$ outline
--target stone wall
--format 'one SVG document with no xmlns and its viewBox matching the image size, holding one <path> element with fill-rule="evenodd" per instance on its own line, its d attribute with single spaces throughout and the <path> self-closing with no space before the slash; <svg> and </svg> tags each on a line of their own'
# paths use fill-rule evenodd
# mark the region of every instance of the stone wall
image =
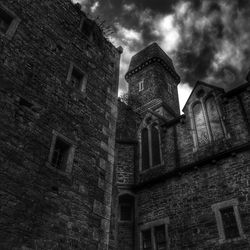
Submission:
<svg viewBox="0 0 250 250">
<path fill-rule="evenodd" d="M 117 113 L 117 98 L 120 52 L 103 37 L 98 27 L 93 23 L 94 35 L 99 39 L 91 41 L 80 30 L 82 19 L 87 20 L 85 14 L 81 12 L 79 5 L 73 5 L 70 0 L 38 1 L 25 0 L 21 1 L 7 0 L 0 3 L 1 8 L 14 14 L 21 20 L 14 34 L 11 38 L 4 34 L 0 33 L 0 110 L 0 147 L 1 179 L 0 190 L 1 210 L 0 249 L 9 249 L 106 249 L 109 241 L 114 155 L 116 119 Z M 48 161 L 54 130 L 75 144 L 75 153 L 72 166 L 72 171 L 68 173 L 55 169 Z M 82 91 L 71 86 L 67 80 L 69 69 L 72 63 L 88 77 L 86 89 Z"/>
</svg>

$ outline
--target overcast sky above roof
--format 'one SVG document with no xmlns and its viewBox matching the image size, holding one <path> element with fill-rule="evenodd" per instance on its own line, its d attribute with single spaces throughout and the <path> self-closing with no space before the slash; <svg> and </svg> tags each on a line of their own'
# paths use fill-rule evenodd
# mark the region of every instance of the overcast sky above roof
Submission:
<svg viewBox="0 0 250 250">
<path fill-rule="evenodd" d="M 127 70 L 132 55 L 133 55 L 146 46 L 153 42 L 157 42 L 172 59 L 176 69 L 182 79 L 179 89 L 179 96 L 182 107 L 197 80 L 202 80 L 226 89 L 230 89 L 239 84 L 244 83 L 246 75 L 250 67 L 250 0 L 188 0 L 184 1 L 168 0 L 73 0 L 71 1 L 81 3 L 83 10 L 90 14 L 88 15 L 95 20 L 98 16 L 103 20 L 105 20 L 105 24 L 112 27 L 114 32 L 111 36 L 110 40 L 117 46 L 121 45 L 124 49 L 121 63 L 120 86 L 119 93 L 126 92 L 128 88 L 124 76 Z"/>
</svg>

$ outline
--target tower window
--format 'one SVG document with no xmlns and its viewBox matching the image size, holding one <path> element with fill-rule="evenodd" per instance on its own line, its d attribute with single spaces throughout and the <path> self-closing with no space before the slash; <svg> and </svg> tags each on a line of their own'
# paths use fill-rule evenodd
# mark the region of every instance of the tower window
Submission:
<svg viewBox="0 0 250 250">
<path fill-rule="evenodd" d="M 75 144 L 71 140 L 55 131 L 53 131 L 53 135 L 52 140 L 49 157 L 49 165 L 54 168 L 59 170 L 62 171 L 70 173 L 72 168 L 74 156 L 75 148 Z"/>
<path fill-rule="evenodd" d="M 140 81 L 138 85 L 139 85 L 139 91 L 145 90 L 144 89 L 144 80 Z"/>
<path fill-rule="evenodd" d="M 75 69 L 74 67 L 72 72 L 71 79 L 71 86 L 77 89 L 80 89 L 81 87 L 82 82 L 83 78 L 83 74 Z"/>
<path fill-rule="evenodd" d="M 52 166 L 53 166 L 58 169 L 63 170 L 66 168 L 67 161 L 71 145 L 67 143 L 60 138 L 56 138 L 56 141 L 55 146 L 53 151 L 52 162 L 51 161 Z"/>
<path fill-rule="evenodd" d="M 2 9 L 0 9 L 0 32 L 5 34 L 8 30 L 13 20 L 12 16 L 10 16 L 7 12 Z"/>
<path fill-rule="evenodd" d="M 71 63 L 70 66 L 67 78 L 67 83 L 72 87 L 76 89 L 82 91 L 80 92 L 84 92 L 86 91 L 87 79 L 87 74 L 82 71 L 73 65 L 73 63 Z"/>
<path fill-rule="evenodd" d="M 7 36 L 5 37 L 12 38 L 20 22 L 20 19 L 12 12 L 7 9 L 4 8 L 0 6 L 0 33 L 1 33 Z"/>
<path fill-rule="evenodd" d="M 168 92 L 171 94 L 173 94 L 172 86 L 169 82 L 168 84 Z"/>
</svg>

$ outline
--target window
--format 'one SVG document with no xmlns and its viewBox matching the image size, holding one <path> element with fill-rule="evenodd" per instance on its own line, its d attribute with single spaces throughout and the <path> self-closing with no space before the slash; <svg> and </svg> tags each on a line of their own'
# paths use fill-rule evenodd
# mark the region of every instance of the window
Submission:
<svg viewBox="0 0 250 250">
<path fill-rule="evenodd" d="M 149 229 L 142 232 L 142 247 L 143 245 L 142 249 L 145 250 L 150 250 L 152 249 L 151 234 L 151 230 Z"/>
<path fill-rule="evenodd" d="M 222 243 L 228 240 L 240 238 L 244 238 L 243 230 L 242 228 L 240 216 L 238 208 L 238 201 L 237 199 L 233 199 L 231 200 L 222 202 L 212 205 L 212 210 L 214 211 L 216 219 L 219 236 L 220 239 L 219 242 Z"/>
<path fill-rule="evenodd" d="M 53 152 L 52 160 L 51 162 L 52 166 L 53 166 L 58 169 L 63 170 L 65 169 L 68 157 L 68 156 L 70 149 L 70 144 L 67 143 L 60 138 L 59 137 L 55 139 L 57 140 L 56 141 L 55 146 Z"/>
<path fill-rule="evenodd" d="M 140 81 L 138 85 L 139 85 L 139 91 L 145 90 L 144 89 L 144 80 Z"/>
<path fill-rule="evenodd" d="M 172 86 L 169 82 L 168 85 L 168 91 L 171 95 L 172 93 L 173 95 Z"/>
<path fill-rule="evenodd" d="M 69 72 L 68 71 L 67 81 L 68 85 L 69 85 L 74 88 L 81 91 L 81 92 L 85 92 L 86 90 L 87 78 L 87 74 L 82 72 L 82 71 L 75 66 L 71 62 Z"/>
<path fill-rule="evenodd" d="M 234 208 L 231 206 L 232 207 L 228 207 L 221 209 L 220 210 L 220 211 L 222 219 L 225 236 L 226 239 L 230 239 L 234 238 L 239 237 L 239 233 L 237 224 L 234 212 Z"/>
<path fill-rule="evenodd" d="M 225 137 L 226 133 L 225 134 L 225 129 L 219 110 L 217 103 L 213 95 L 209 95 L 206 97 L 204 91 L 201 90 L 197 92 L 197 96 L 200 100 L 191 105 L 190 115 L 191 113 L 192 126 L 194 142 L 196 150 L 199 146 L 206 145 L 209 143 L 215 142 Z"/>
<path fill-rule="evenodd" d="M 11 16 L 6 12 L 2 9 L 0 9 L 0 32 L 5 34 L 5 32 L 6 34 L 10 26 L 13 19 L 12 16 Z"/>
<path fill-rule="evenodd" d="M 134 210 L 134 197 L 128 194 L 125 194 L 119 197 L 119 203 L 120 217 L 120 221 L 123 222 L 133 222 Z"/>
<path fill-rule="evenodd" d="M 53 136 L 50 150 L 49 159 L 49 163 L 52 167 L 61 171 L 67 172 L 70 173 L 72 168 L 74 155 L 75 150 L 75 146 L 74 142 L 62 135 L 55 131 L 53 131 Z"/>
<path fill-rule="evenodd" d="M 202 104 L 199 102 L 200 103 L 196 103 L 193 107 L 193 111 L 195 123 L 196 133 L 197 133 L 198 145 L 203 145 L 208 143 L 206 142 L 209 142 L 208 134 L 208 130 L 207 125 L 205 121 L 205 116 L 204 112 L 202 108 Z"/>
<path fill-rule="evenodd" d="M 6 9 L 1 7 L 1 4 L 0 6 L 0 33 L 5 34 L 8 38 L 12 38 L 20 22 L 20 20 L 15 14 L 10 11 Z"/>
<path fill-rule="evenodd" d="M 166 248 L 166 240 L 165 225 L 160 225 L 162 226 L 155 227 L 155 235 L 156 249 L 159 250 L 165 250 Z"/>
<path fill-rule="evenodd" d="M 149 144 L 148 137 L 149 135 L 148 130 L 147 128 L 143 128 L 141 134 L 141 143 L 142 159 L 142 170 L 144 170 L 148 169 L 150 165 L 149 160 Z"/>
<path fill-rule="evenodd" d="M 160 135 L 158 125 L 157 123 L 152 123 L 154 124 L 150 124 L 146 127 L 141 130 L 141 138 L 140 149 L 141 155 L 140 160 L 141 164 L 141 170 L 143 171 L 149 169 L 150 167 L 154 167 L 159 165 L 162 163 L 161 148 Z"/>
<path fill-rule="evenodd" d="M 167 238 L 168 240 L 167 230 L 169 222 L 169 221 L 168 217 L 167 219 L 162 219 L 157 221 L 151 222 L 141 226 L 140 230 L 141 232 L 141 239 L 140 250 L 165 250 L 169 249 L 168 242 Z"/>
</svg>

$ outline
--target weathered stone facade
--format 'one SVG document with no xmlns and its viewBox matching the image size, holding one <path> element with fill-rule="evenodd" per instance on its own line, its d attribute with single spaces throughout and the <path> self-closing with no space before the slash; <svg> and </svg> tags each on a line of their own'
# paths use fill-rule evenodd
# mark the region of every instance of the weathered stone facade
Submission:
<svg viewBox="0 0 250 250">
<path fill-rule="evenodd" d="M 123 250 L 140 249 L 250 249 L 250 205 L 249 201 L 250 153 L 250 91 L 249 74 L 245 83 L 230 92 L 198 81 L 184 108 L 184 115 L 180 115 L 177 88 L 180 79 L 170 58 L 154 43 L 133 57 L 126 78 L 130 87 L 128 105 L 117 100 L 121 48 L 116 48 L 106 40 L 97 24 L 86 17 L 78 5 L 73 5 L 70 0 L 37 1 L 25 0 L 0 0 L 0 194 L 0 250 L 22 250 L 83 249 L 90 250 L 119 249 Z"/>
<path fill-rule="evenodd" d="M 130 93 L 135 100 L 137 95 L 141 103 L 135 103 L 133 109 L 120 104 L 118 114 L 116 148 L 116 178 L 117 188 L 116 207 L 117 211 L 113 213 L 117 222 L 117 249 L 212 249 L 250 249 L 249 181 L 250 173 L 250 84 L 249 80 L 241 86 L 226 92 L 222 89 L 202 82 L 197 83 L 183 110 L 183 116 L 178 113 L 178 105 L 177 86 L 179 80 L 175 72 L 171 61 L 155 43 L 140 52 L 133 57 L 126 78 L 129 84 Z M 237 237 L 228 237 L 222 213 L 224 207 L 234 209 L 234 216 L 229 220 L 237 222 Z M 159 128 L 161 164 L 153 165 L 152 157 L 155 151 L 150 144 L 153 140 L 152 127 L 155 123 Z M 127 218 L 119 198 L 129 194 L 135 201 L 132 213 L 132 219 Z M 150 147 L 148 151 L 149 157 L 143 158 L 143 131 L 144 127 L 150 131 L 146 144 Z M 161 246 L 155 232 L 164 224 L 165 235 Z M 129 119 L 123 117 L 133 117 L 134 126 L 128 127 Z M 149 159 L 149 167 L 145 170 L 143 162 Z M 144 87 L 138 84 L 144 78 Z M 169 82 L 173 86 L 172 90 L 168 87 Z M 127 244 L 133 240 L 133 246 Z M 148 231 L 150 236 L 146 237 Z M 130 112 L 128 116 L 126 110 Z"/>
<path fill-rule="evenodd" d="M 75 5 L 69 0 L 38 1 L 26 0 L 0 0 L 0 154 L 0 199 L 1 205 L 0 250 L 25 249 L 43 250 L 56 249 L 106 249 L 111 242 L 109 241 L 114 155 L 119 67 L 121 48 L 116 48 L 104 38 L 101 29 L 80 10 L 81 5 Z"/>
</svg>

